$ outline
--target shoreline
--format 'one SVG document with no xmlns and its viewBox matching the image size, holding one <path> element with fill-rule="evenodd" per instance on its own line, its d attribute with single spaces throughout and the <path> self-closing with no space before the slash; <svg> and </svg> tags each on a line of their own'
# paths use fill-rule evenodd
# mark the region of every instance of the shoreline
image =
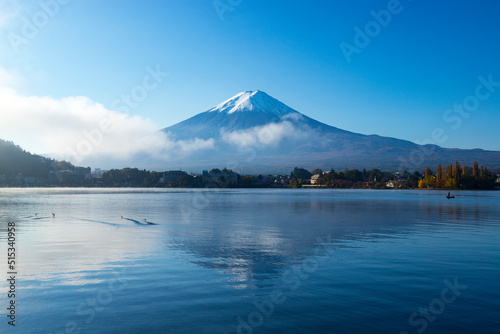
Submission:
<svg viewBox="0 0 500 334">
<path fill-rule="evenodd" d="M 314 190 L 318 189 L 325 190 L 351 190 L 374 191 L 421 191 L 450 192 L 449 193 L 467 191 L 500 191 L 500 189 L 451 189 L 441 188 L 437 189 L 419 188 L 398 188 L 400 189 L 392 188 L 383 188 L 379 189 L 367 188 L 334 188 L 319 186 L 308 186 L 299 188 L 289 187 L 126 187 L 122 186 L 110 187 L 77 187 L 71 186 L 67 187 L 61 186 L 56 186 L 52 187 L 0 187 L 0 190 L 7 189 L 5 190 L 22 189 L 86 189 L 90 190 L 95 189 L 143 189 L 170 190 L 168 189 L 177 190 L 202 190 L 221 189 L 225 190 L 248 189 L 246 190 L 253 189 L 259 190 L 268 189 L 285 190 L 283 189 L 305 190 Z"/>
</svg>

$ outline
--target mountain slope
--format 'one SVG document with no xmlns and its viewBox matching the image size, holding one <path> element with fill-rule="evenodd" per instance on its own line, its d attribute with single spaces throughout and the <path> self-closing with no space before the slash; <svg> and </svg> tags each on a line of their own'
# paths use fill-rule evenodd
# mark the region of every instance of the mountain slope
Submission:
<svg viewBox="0 0 500 334">
<path fill-rule="evenodd" d="M 215 146 L 209 150 L 200 150 L 192 155 L 175 162 L 176 166 L 187 168 L 199 167 L 204 168 L 227 166 L 234 162 L 249 172 L 287 172 L 295 166 L 326 169 L 335 168 L 377 168 L 391 170 L 405 169 L 410 170 L 422 170 L 426 165 L 445 164 L 456 161 L 471 165 L 475 159 L 491 168 L 500 168 L 500 152 L 473 150 L 446 149 L 433 145 L 422 146 L 408 141 L 375 135 L 364 135 L 343 130 L 320 122 L 306 116 L 259 90 L 240 93 L 209 110 L 162 130 L 174 141 L 188 141 L 197 138 L 205 140 L 213 140 Z"/>
<path fill-rule="evenodd" d="M 11 175 L 20 173 L 27 175 L 41 177 L 46 177 L 52 168 L 51 165 L 54 161 L 25 151 L 20 147 L 11 142 L 0 139 L 0 174 L 4 174 Z"/>
</svg>

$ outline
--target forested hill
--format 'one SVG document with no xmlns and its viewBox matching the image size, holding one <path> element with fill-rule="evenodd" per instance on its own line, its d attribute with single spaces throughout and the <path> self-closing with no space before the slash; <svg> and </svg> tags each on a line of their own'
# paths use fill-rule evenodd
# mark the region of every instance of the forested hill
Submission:
<svg viewBox="0 0 500 334">
<path fill-rule="evenodd" d="M 55 161 L 54 160 L 45 158 L 37 155 L 34 155 L 24 150 L 12 142 L 0 139 L 0 174 L 12 175 L 20 173 L 31 176 L 40 177 L 46 177 L 52 168 L 51 164 Z"/>
</svg>

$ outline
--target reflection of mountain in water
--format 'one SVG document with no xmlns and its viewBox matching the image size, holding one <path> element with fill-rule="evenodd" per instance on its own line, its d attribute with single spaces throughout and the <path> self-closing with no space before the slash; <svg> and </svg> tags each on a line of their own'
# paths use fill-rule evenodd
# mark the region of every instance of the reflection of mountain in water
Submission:
<svg viewBox="0 0 500 334">
<path fill-rule="evenodd" d="M 353 241 L 375 242 L 382 238 L 398 237 L 403 238 L 410 237 L 416 228 L 423 225 L 437 226 L 442 221 L 454 221 L 468 224 L 479 213 L 477 208 L 462 208 L 458 202 L 448 202 L 436 193 L 408 192 L 350 192 L 332 191 L 306 192 L 298 190 L 297 192 L 263 192 L 217 194 L 211 198 L 210 203 L 205 209 L 183 208 L 190 211 L 190 223 L 183 225 L 175 232 L 175 242 L 171 247 L 190 253 L 195 257 L 192 262 L 207 268 L 219 270 L 229 275 L 232 282 L 245 286 L 265 285 L 265 280 L 279 276 L 285 268 L 301 262 L 317 253 L 322 240 L 327 241 L 330 248 L 351 247 Z M 333 261 L 343 261 L 340 257 Z"/>
</svg>

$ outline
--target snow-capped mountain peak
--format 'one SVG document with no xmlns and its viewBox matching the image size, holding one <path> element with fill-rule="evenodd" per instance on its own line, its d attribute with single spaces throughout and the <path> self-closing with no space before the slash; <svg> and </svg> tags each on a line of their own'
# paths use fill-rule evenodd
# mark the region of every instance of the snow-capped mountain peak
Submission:
<svg viewBox="0 0 500 334">
<path fill-rule="evenodd" d="M 272 173 L 289 171 L 296 166 L 307 168 L 338 169 L 347 168 L 412 169 L 411 161 L 402 163 L 416 152 L 421 150 L 432 151 L 426 158 L 425 164 L 433 165 L 459 161 L 469 165 L 478 160 L 484 161 L 493 168 L 500 168 L 500 152 L 469 150 L 447 149 L 436 147 L 430 150 L 409 141 L 375 135 L 364 135 L 343 130 L 320 122 L 294 110 L 260 90 L 241 92 L 213 108 L 162 130 L 181 152 L 187 152 L 185 157 L 180 157 L 176 166 L 184 168 L 212 168 L 224 166 L 236 166 L 247 171 Z"/>
<path fill-rule="evenodd" d="M 211 109 L 208 112 L 217 112 L 226 114 L 230 114 L 240 112 L 256 112 L 274 115 L 280 117 L 290 113 L 299 113 L 278 100 L 259 90 L 249 91 L 241 92 Z"/>
</svg>

